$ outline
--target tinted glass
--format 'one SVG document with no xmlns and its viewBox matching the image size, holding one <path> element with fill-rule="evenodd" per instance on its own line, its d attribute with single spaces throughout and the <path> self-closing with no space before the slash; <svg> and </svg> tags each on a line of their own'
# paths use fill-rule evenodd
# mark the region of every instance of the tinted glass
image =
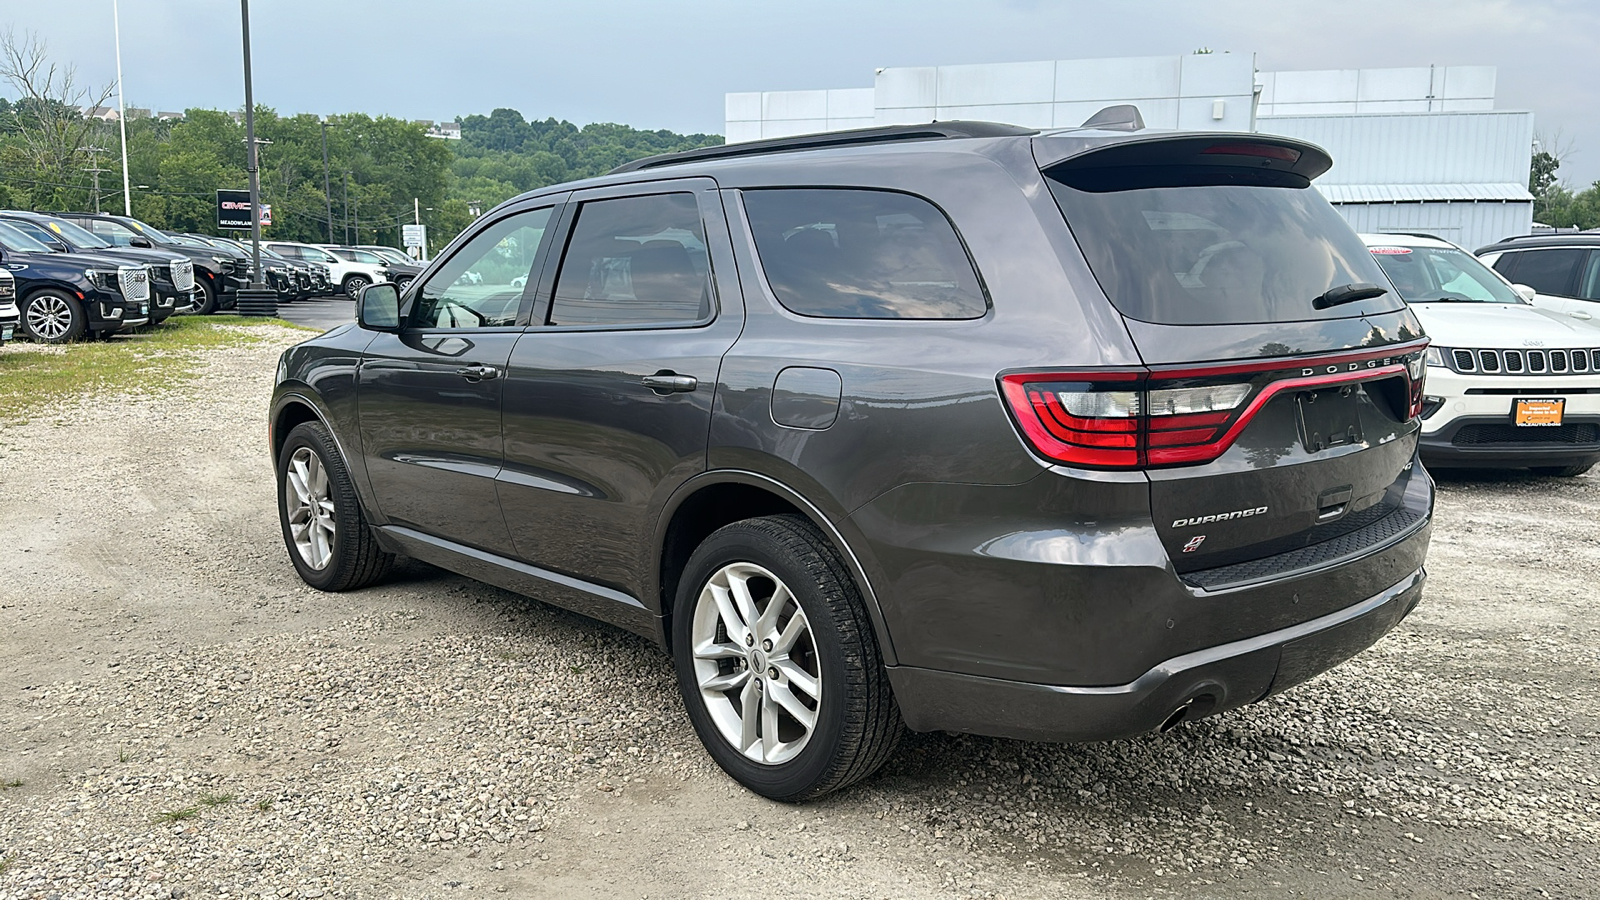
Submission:
<svg viewBox="0 0 1600 900">
<path fill-rule="evenodd" d="M 132 238 L 144 236 L 125 226 L 120 223 L 109 220 L 96 218 L 89 220 L 88 225 L 93 234 L 117 246 L 130 246 Z"/>
<path fill-rule="evenodd" d="M 1579 295 L 1582 299 L 1591 300 L 1600 300 L 1600 252 L 1590 251 L 1585 273 L 1581 283 Z"/>
<path fill-rule="evenodd" d="M 113 246 L 110 242 L 73 223 L 63 220 L 50 220 L 38 225 L 54 235 L 56 239 L 67 243 L 76 249 L 104 249 Z"/>
<path fill-rule="evenodd" d="M 432 275 L 419 291 L 410 319 L 412 326 L 442 328 L 514 326 L 543 239 L 552 209 L 546 208 L 516 214 L 498 221 L 476 235 Z"/>
<path fill-rule="evenodd" d="M 711 306 L 708 258 L 697 204 L 693 194 L 678 193 L 587 202 L 581 207 L 561 265 L 550 315 L 551 325 L 621 325 L 689 323 L 709 318 Z"/>
<path fill-rule="evenodd" d="M 908 194 L 858 189 L 770 189 L 744 192 L 744 202 L 767 281 L 783 307 L 800 315 L 841 318 L 969 319 L 984 316 L 988 306 L 973 265 L 947 217 L 928 201 Z"/>
<path fill-rule="evenodd" d="M 1531 286 L 1540 293 L 1550 295 L 1569 296 L 1573 293 L 1572 278 L 1574 271 L 1581 263 L 1586 251 L 1581 249 L 1520 250 L 1506 255 L 1520 257 L 1515 270 L 1515 281 Z"/>
<path fill-rule="evenodd" d="M 1242 324 L 1338 318 L 1402 309 L 1403 303 L 1392 294 L 1317 311 L 1311 301 L 1334 287 L 1354 283 L 1384 284 L 1382 272 L 1359 238 L 1323 197 L 1310 187 L 1227 184 L 1105 190 L 1074 187 L 1052 176 L 1049 186 L 1102 288 L 1120 311 L 1134 319 L 1165 324 Z M 1131 179 L 1105 179 L 1099 183 L 1140 184 Z"/>
<path fill-rule="evenodd" d="M 0 246 L 10 251 L 46 253 L 50 251 L 48 247 L 18 228 L 7 222 L 0 222 Z"/>
<path fill-rule="evenodd" d="M 1471 255 L 1453 248 L 1390 246 L 1374 246 L 1369 249 L 1403 300 L 1411 303 L 1444 301 L 1459 302 L 1463 301 L 1520 304 L 1524 302 L 1507 284 Z"/>
</svg>

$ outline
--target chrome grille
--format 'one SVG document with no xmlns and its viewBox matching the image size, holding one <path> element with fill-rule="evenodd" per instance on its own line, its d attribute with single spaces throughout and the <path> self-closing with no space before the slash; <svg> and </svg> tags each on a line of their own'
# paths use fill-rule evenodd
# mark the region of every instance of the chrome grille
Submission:
<svg viewBox="0 0 1600 900">
<path fill-rule="evenodd" d="M 1588 349 L 1579 348 L 1553 350 L 1531 349 L 1527 350 L 1457 349 L 1441 350 L 1451 370 L 1463 374 L 1570 375 L 1600 374 L 1600 348 Z"/>
<path fill-rule="evenodd" d="M 118 268 L 118 278 L 121 291 L 125 299 L 134 302 L 143 302 L 148 301 L 150 294 L 150 276 L 148 270 L 142 266 L 123 266 Z"/>
<path fill-rule="evenodd" d="M 177 260 L 170 263 L 170 269 L 175 288 L 180 292 L 186 292 L 194 288 L 193 263 L 189 260 Z"/>
</svg>

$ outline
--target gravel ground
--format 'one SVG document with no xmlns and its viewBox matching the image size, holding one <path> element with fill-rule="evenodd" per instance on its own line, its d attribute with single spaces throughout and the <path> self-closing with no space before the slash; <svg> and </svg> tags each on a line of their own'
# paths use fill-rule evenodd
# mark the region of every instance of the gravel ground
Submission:
<svg viewBox="0 0 1600 900">
<path fill-rule="evenodd" d="M 1600 625 L 1592 607 L 1600 576 L 1600 478 L 1563 480 L 1494 473 L 1443 474 L 1427 598 L 1408 621 L 1363 656 L 1283 696 L 1161 735 L 1099 745 L 1051 746 L 945 735 L 913 735 L 880 778 L 800 808 L 772 804 L 740 790 L 707 761 L 685 720 L 667 659 L 643 639 L 414 562 L 378 587 L 338 597 L 313 593 L 296 579 L 279 539 L 262 422 L 275 353 L 304 334 L 255 329 L 261 343 L 201 358 L 202 380 L 158 396 L 102 397 L 0 431 L 0 898 L 195 897 L 764 897 L 781 893 L 826 897 L 1600 897 Z"/>
</svg>

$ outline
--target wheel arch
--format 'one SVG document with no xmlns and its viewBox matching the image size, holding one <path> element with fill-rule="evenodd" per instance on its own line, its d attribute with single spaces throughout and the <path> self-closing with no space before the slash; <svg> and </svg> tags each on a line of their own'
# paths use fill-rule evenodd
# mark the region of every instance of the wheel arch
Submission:
<svg viewBox="0 0 1600 900">
<path fill-rule="evenodd" d="M 799 514 L 813 523 L 838 551 L 862 595 L 885 665 L 894 665 L 897 659 L 876 593 L 862 561 L 838 525 L 817 506 L 798 491 L 769 476 L 742 470 L 718 470 L 704 473 L 685 483 L 671 496 L 659 519 L 655 545 L 657 556 L 654 567 L 656 598 L 660 612 L 660 642 L 670 650 L 672 629 L 671 620 L 679 580 L 687 562 L 696 547 L 715 530 L 736 521 L 770 515 Z"/>
</svg>

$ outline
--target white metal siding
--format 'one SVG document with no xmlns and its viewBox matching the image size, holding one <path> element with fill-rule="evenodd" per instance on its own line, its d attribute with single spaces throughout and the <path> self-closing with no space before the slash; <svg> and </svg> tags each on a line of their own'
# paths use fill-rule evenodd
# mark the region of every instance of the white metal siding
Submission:
<svg viewBox="0 0 1600 900">
<path fill-rule="evenodd" d="M 1527 234 L 1531 230 L 1532 206 L 1530 202 L 1425 202 L 1421 203 L 1381 203 L 1335 204 L 1336 208 L 1356 231 L 1365 233 L 1426 232 L 1457 243 L 1470 251 L 1509 236 Z"/>
<path fill-rule="evenodd" d="M 1258 131 L 1306 139 L 1331 151 L 1335 165 L 1319 181 L 1336 184 L 1525 183 L 1529 171 L 1533 133 L 1533 114 L 1525 111 L 1489 111 L 1406 115 L 1306 116 L 1259 118 Z"/>
</svg>

